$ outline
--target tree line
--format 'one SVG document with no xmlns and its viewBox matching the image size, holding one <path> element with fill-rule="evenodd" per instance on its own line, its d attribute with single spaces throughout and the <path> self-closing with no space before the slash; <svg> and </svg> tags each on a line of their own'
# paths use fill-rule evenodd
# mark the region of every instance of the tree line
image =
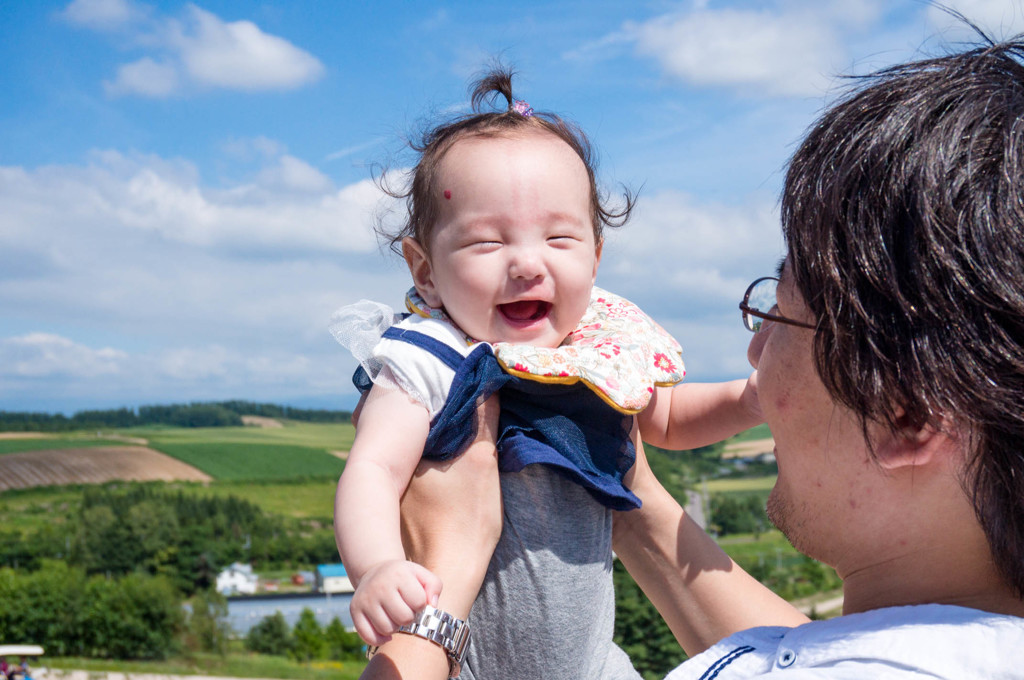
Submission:
<svg viewBox="0 0 1024 680">
<path fill-rule="evenodd" d="M 294 628 L 290 628 L 280 611 L 263 619 L 250 630 L 245 639 L 246 648 L 258 653 L 288 657 L 301 662 L 326 659 L 337 660 L 365 660 L 365 645 L 357 633 L 346 630 L 338 617 L 334 617 L 325 628 L 320 625 L 311 609 L 304 607 Z"/>
<path fill-rule="evenodd" d="M 185 624 L 180 596 L 168 579 L 133 573 L 118 579 L 87 575 L 84 570 L 53 561 L 45 561 L 35 572 L 23 573 L 7 568 L 0 569 L 0 639 L 7 641 L 30 641 L 44 646 L 50 655 L 122 659 L 163 659 L 179 649 L 178 641 Z"/>
<path fill-rule="evenodd" d="M 306 409 L 234 400 L 218 402 L 194 402 L 186 404 L 157 405 L 101 410 L 81 410 L 69 417 L 58 413 L 0 411 L 0 431 L 25 431 L 58 432 L 157 425 L 184 427 L 209 427 L 242 426 L 242 415 L 249 415 L 321 423 L 351 423 L 350 411 Z"/>
<path fill-rule="evenodd" d="M 16 529 L 0 530 L 0 566 L 32 571 L 40 568 L 48 560 L 61 560 L 89 575 L 119 576 L 136 573 L 165 577 L 178 590 L 187 595 L 212 587 L 221 568 L 239 560 L 263 568 L 292 568 L 337 560 L 337 551 L 329 523 L 269 515 L 254 504 L 236 497 L 203 497 L 181 491 L 164 491 L 149 483 L 85 488 L 80 506 L 69 511 L 63 521 L 54 521 L 24 535 Z"/>
</svg>

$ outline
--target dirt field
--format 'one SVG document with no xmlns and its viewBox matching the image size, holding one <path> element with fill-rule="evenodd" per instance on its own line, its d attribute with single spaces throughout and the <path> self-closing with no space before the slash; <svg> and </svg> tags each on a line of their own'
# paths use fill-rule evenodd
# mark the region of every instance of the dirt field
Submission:
<svg viewBox="0 0 1024 680">
<path fill-rule="evenodd" d="M 244 425 L 266 428 L 282 428 L 283 424 L 279 421 L 273 418 L 250 415 L 245 415 L 240 417 Z"/>
<path fill-rule="evenodd" d="M 774 446 L 774 441 L 770 438 L 765 439 L 753 440 L 728 445 L 723 453 L 723 457 L 728 458 L 738 458 L 754 456 L 764 453 L 772 453 Z"/>
<path fill-rule="evenodd" d="M 46 438 L 54 436 L 48 433 L 34 432 L 0 432 L 0 439 L 35 439 Z"/>
<path fill-rule="evenodd" d="M 211 477 L 188 465 L 151 449 L 139 446 L 125 446 L 50 450 L 8 454 L 0 456 L 0 490 L 48 485 L 84 484 L 99 483 L 114 480 L 152 481 L 156 480 L 165 481 L 181 480 L 194 481 L 209 481 Z"/>
</svg>

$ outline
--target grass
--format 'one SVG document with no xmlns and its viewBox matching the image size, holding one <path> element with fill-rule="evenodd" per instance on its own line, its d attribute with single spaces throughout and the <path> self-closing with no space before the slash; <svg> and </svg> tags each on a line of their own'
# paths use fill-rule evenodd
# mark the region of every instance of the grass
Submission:
<svg viewBox="0 0 1024 680">
<path fill-rule="evenodd" d="M 766 553 L 774 554 L 777 549 L 797 555 L 796 551 L 778 529 L 770 529 L 755 537 L 753 534 L 733 534 L 716 540 L 725 552 L 735 559 L 743 559 Z"/>
<path fill-rule="evenodd" d="M 191 465 L 219 480 L 277 480 L 310 477 L 329 477 L 337 479 L 344 467 L 344 461 L 322 450 L 301 446 L 270 443 L 250 443 L 191 441 L 172 443 L 166 441 L 152 442 L 150 447 Z"/>
<path fill-rule="evenodd" d="M 66 487 L 45 487 L 28 489 L 10 490 L 0 493 L 0 527 L 19 530 L 23 533 L 35 531 L 47 525 L 62 524 L 69 508 L 79 504 L 82 494 L 82 486 Z"/>
<path fill-rule="evenodd" d="M 350 449 L 356 429 L 350 424 L 334 424 L 302 423 L 294 421 L 282 421 L 284 428 L 236 427 L 200 428 L 132 428 L 119 431 L 124 434 L 148 439 L 155 448 L 160 444 L 211 443 L 231 443 L 291 445 L 333 451 Z"/>
<path fill-rule="evenodd" d="M 123 661 L 69 657 L 45 657 L 39 664 L 54 669 L 101 672 L 138 673 L 180 675 L 204 675 L 246 678 L 271 678 L 285 680 L 356 680 L 366 665 L 366 661 L 315 661 L 308 664 L 302 664 L 280 657 L 240 652 L 234 652 L 222 656 L 211 654 L 198 654 L 188 657 L 179 657 L 161 661 Z"/>
<path fill-rule="evenodd" d="M 732 442 L 740 442 L 764 439 L 767 439 L 772 437 L 770 430 L 766 424 L 761 424 L 738 434 L 730 438 L 727 443 Z"/>
<path fill-rule="evenodd" d="M 333 515 L 333 505 L 337 476 L 328 478 L 287 481 L 228 481 L 207 483 L 183 482 L 160 484 L 159 488 L 207 497 L 235 496 L 253 503 L 268 513 L 299 519 L 318 519 L 329 521 Z M 70 509 L 78 507 L 85 486 L 56 486 L 13 490 L 0 493 L 0 527 L 19 530 L 23 533 L 32 532 L 44 526 L 62 522 Z"/>
<path fill-rule="evenodd" d="M 251 483 L 226 481 L 205 485 L 195 485 L 192 493 L 203 496 L 235 496 L 251 502 L 269 513 L 302 519 L 311 518 L 329 519 L 333 517 L 333 505 L 337 481 L 337 475 L 329 479 L 306 480 L 289 483 L 278 483 L 266 481 L 255 484 Z"/>
</svg>

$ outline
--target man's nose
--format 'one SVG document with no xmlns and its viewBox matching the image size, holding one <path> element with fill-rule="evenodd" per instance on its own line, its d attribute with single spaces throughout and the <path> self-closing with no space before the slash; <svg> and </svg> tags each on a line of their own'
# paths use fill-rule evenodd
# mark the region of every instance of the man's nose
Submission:
<svg viewBox="0 0 1024 680">
<path fill-rule="evenodd" d="M 774 324 L 771 320 L 763 319 L 760 330 L 754 333 L 748 346 L 747 355 L 748 360 L 753 367 L 757 370 L 762 351 Z"/>
</svg>

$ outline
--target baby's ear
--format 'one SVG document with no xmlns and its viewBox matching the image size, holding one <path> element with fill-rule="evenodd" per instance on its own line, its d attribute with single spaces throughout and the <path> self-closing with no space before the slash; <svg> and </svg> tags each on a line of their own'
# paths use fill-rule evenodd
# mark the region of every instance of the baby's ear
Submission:
<svg viewBox="0 0 1024 680">
<path fill-rule="evenodd" d="M 407 237 L 402 240 L 402 251 L 410 271 L 413 281 L 418 293 L 428 305 L 434 308 L 442 308 L 442 303 L 433 279 L 433 272 L 429 258 L 425 250 L 417 240 L 411 237 Z"/>
</svg>

